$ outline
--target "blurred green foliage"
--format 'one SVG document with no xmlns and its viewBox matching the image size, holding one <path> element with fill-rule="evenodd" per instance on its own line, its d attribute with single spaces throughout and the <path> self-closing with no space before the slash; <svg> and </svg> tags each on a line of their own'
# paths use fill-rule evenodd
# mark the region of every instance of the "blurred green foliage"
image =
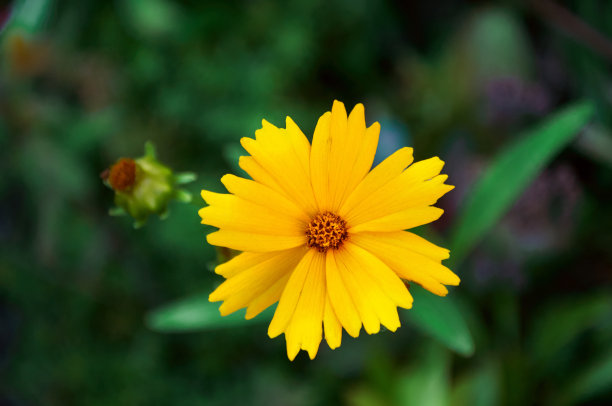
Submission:
<svg viewBox="0 0 612 406">
<path fill-rule="evenodd" d="M 438 405 L 609 404 L 612 398 L 612 212 L 612 124 L 610 60 L 563 19 L 519 1 L 440 2 L 364 1 L 213 1 L 127 0 L 123 1 L 30 0 L 12 2 L 8 22 L 0 33 L 0 394 L 1 405 L 237 405 Z M 220 175 L 238 170 L 239 138 L 252 135 L 263 118 L 280 125 L 288 114 L 310 135 L 320 114 L 330 108 L 333 99 L 366 105 L 367 120 L 383 122 L 380 150 L 388 151 L 410 144 L 420 159 L 439 154 L 456 189 L 440 202 L 446 211 L 442 220 L 422 232 L 435 242 L 459 250 L 453 266 L 463 283 L 443 299 L 414 288 L 416 308 L 402 313 L 402 329 L 353 339 L 345 335 L 338 351 L 323 346 L 314 362 L 302 356 L 290 364 L 282 339 L 268 340 L 264 314 L 245 326 L 239 316 L 221 320 L 205 297 L 222 279 L 211 272 L 220 255 L 205 243 L 204 235 L 211 230 L 199 224 L 197 199 L 194 205 L 171 203 L 168 220 L 153 219 L 141 230 L 133 230 L 130 219 L 107 216 L 114 197 L 100 182 L 99 173 L 122 156 L 138 156 L 146 139 L 156 144 L 160 160 L 175 170 L 197 172 L 199 180 L 185 187 L 197 197 L 200 189 L 221 190 Z M 612 4 L 605 0 L 565 0 L 558 3 L 605 38 L 612 38 Z M 157 330 L 188 330 L 209 328 L 191 333 L 161 333 Z"/>
</svg>

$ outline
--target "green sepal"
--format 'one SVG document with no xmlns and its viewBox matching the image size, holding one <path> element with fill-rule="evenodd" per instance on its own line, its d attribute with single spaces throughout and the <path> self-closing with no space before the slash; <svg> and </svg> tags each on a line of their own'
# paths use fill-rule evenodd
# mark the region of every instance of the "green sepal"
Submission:
<svg viewBox="0 0 612 406">
<path fill-rule="evenodd" d="M 185 203 L 189 203 L 193 200 L 193 195 L 189 192 L 185 190 L 181 189 L 179 189 L 175 191 L 175 196 L 174 194 L 175 199 L 181 202 Z"/>
<path fill-rule="evenodd" d="M 125 210 L 121 207 L 113 207 L 109 209 L 108 214 L 111 216 L 115 217 L 119 216 L 123 216 L 127 214 Z"/>
<path fill-rule="evenodd" d="M 196 180 L 197 176 L 195 173 L 191 172 L 181 172 L 183 173 L 179 173 L 174 176 L 174 180 L 177 185 L 186 184 L 192 182 Z"/>
</svg>

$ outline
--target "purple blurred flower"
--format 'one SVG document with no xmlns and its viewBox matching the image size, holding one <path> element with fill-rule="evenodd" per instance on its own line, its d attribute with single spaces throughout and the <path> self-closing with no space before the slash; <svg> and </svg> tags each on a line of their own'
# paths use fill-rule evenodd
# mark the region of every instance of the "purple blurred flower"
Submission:
<svg viewBox="0 0 612 406">
<path fill-rule="evenodd" d="M 487 82 L 484 88 L 484 95 L 487 119 L 493 122 L 500 122 L 504 123 L 513 122 L 525 115 L 542 116 L 550 110 L 552 102 L 550 93 L 545 87 L 538 83 L 529 83 L 517 77 L 498 77 Z"/>
<path fill-rule="evenodd" d="M 7 4 L 0 5 L 0 31 L 2 31 L 7 25 L 10 19 L 13 10 L 13 6 L 12 2 L 10 2 Z"/>
</svg>

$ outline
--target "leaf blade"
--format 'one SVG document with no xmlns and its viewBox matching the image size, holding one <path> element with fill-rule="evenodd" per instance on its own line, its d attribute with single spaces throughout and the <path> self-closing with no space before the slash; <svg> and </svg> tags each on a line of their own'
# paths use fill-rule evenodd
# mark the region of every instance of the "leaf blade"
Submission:
<svg viewBox="0 0 612 406">
<path fill-rule="evenodd" d="M 436 339 L 444 345 L 454 351 L 465 356 L 469 356 L 473 354 L 474 350 L 474 342 L 466 322 L 451 297 L 441 298 L 432 294 L 421 287 L 412 285 L 410 291 L 414 299 L 413 308 L 407 312 L 409 322 L 414 326 L 420 330 Z"/>
<path fill-rule="evenodd" d="M 493 225 L 500 219 L 531 181 L 561 149 L 573 139 L 594 113 L 594 108 L 591 103 L 583 102 L 571 106 L 558 113 L 551 119 L 529 131 L 515 143 L 496 157 L 493 163 L 478 181 L 464 203 L 451 235 L 451 249 L 453 262 L 458 263 L 463 259 Z"/>
<path fill-rule="evenodd" d="M 146 323 L 148 327 L 155 331 L 162 332 L 185 332 L 211 330 L 238 327 L 250 324 L 262 323 L 271 320 L 273 310 L 270 308 L 254 319 L 246 320 L 244 317 L 244 311 L 239 311 L 226 316 L 221 316 L 218 309 L 220 303 L 212 303 L 208 301 L 208 293 L 189 297 L 159 308 L 149 313 L 146 318 Z"/>
</svg>

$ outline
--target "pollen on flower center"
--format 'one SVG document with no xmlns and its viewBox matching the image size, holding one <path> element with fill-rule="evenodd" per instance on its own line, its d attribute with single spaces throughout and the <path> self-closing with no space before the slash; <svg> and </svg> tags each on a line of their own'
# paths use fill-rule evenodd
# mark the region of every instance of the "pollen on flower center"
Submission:
<svg viewBox="0 0 612 406">
<path fill-rule="evenodd" d="M 306 230 L 307 240 L 307 246 L 316 248 L 320 252 L 326 252 L 329 248 L 338 249 L 348 237 L 346 222 L 340 217 L 330 212 L 324 212 L 315 216 L 308 225 Z"/>
<path fill-rule="evenodd" d="M 122 158 L 110 168 L 110 172 L 108 176 L 108 182 L 113 189 L 117 191 L 130 191 L 136 182 L 136 164 L 134 160 L 129 158 Z"/>
</svg>

